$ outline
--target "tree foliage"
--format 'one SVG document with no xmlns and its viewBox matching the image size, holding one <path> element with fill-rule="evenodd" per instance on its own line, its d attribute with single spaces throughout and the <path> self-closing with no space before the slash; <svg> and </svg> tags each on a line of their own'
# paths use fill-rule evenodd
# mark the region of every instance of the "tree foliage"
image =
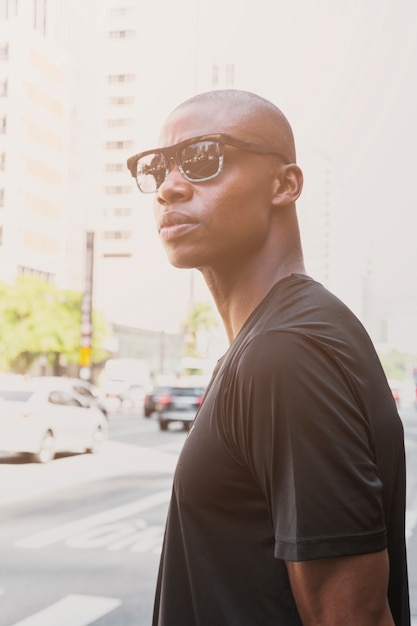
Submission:
<svg viewBox="0 0 417 626">
<path fill-rule="evenodd" d="M 402 381 L 410 378 L 414 368 L 417 363 L 417 356 L 405 353 L 392 349 L 390 352 L 379 355 L 384 370 L 387 377 L 395 380 Z"/>
<path fill-rule="evenodd" d="M 191 305 L 186 318 L 183 323 L 183 325 L 186 337 L 186 356 L 195 357 L 202 356 L 198 354 L 198 337 L 199 333 L 204 332 L 208 333 L 219 324 L 212 307 L 207 302 L 196 302 Z"/>
<path fill-rule="evenodd" d="M 0 369 L 25 373 L 32 364 L 42 355 L 54 366 L 62 355 L 69 364 L 77 364 L 79 355 L 82 293 L 74 291 L 63 290 L 34 276 L 19 276 L 11 286 L 0 282 Z M 103 316 L 93 310 L 93 361 L 103 360 L 107 355 L 106 351 L 100 348 L 104 338 L 109 334 L 108 326 Z"/>
</svg>

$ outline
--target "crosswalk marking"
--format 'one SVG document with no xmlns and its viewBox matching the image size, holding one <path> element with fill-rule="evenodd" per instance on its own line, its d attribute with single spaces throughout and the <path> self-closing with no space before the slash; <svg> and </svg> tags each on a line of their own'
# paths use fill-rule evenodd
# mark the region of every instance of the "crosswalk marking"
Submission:
<svg viewBox="0 0 417 626">
<path fill-rule="evenodd" d="M 22 548 L 39 549 L 67 539 L 80 532 L 84 532 L 101 524 L 107 524 L 130 516 L 144 511 L 168 502 L 171 495 L 171 490 L 166 490 L 152 494 L 140 499 L 124 505 L 119 506 L 97 514 L 94 514 L 72 522 L 63 524 L 29 536 L 18 541 L 15 545 Z"/>
<path fill-rule="evenodd" d="M 59 601 L 25 619 L 14 624 L 11 626 L 58 626 L 87 626 L 109 612 L 120 606 L 121 602 L 119 599 L 104 597 L 77 595 L 69 595 Z"/>
</svg>

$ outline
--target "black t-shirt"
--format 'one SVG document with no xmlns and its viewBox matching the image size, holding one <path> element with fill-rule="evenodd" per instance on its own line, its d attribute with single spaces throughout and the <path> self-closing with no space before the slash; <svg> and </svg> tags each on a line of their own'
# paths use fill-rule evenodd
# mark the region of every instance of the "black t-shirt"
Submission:
<svg viewBox="0 0 417 626">
<path fill-rule="evenodd" d="M 285 562 L 375 552 L 388 547 L 390 559 L 389 601 L 396 626 L 409 626 L 409 613 L 404 528 L 405 504 L 405 474 L 403 430 L 387 381 L 369 337 L 354 315 L 322 286 L 306 276 L 292 275 L 277 283 L 247 321 L 226 354 L 218 364 L 200 410 L 178 460 L 166 530 L 155 601 L 154 626 L 285 626 L 301 624 L 289 583 Z"/>
</svg>

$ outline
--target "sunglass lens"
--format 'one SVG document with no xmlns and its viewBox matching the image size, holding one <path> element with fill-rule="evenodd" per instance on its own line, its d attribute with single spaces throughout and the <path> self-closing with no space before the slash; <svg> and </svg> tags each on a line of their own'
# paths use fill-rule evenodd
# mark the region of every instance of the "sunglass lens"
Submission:
<svg viewBox="0 0 417 626">
<path fill-rule="evenodd" d="M 151 153 L 140 158 L 137 164 L 137 180 L 140 190 L 145 193 L 152 193 L 158 190 L 165 178 L 167 170 L 165 156 L 161 153 Z"/>
<path fill-rule="evenodd" d="M 187 145 L 180 151 L 180 158 L 181 166 L 187 178 L 192 181 L 197 181 L 209 179 L 215 176 L 219 173 L 220 165 L 220 147 L 218 143 L 214 141 L 202 141 Z"/>
</svg>

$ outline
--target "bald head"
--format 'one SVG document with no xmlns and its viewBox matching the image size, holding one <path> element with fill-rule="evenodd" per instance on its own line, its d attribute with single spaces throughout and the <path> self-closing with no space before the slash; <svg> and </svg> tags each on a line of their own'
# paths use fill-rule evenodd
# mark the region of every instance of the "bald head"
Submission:
<svg viewBox="0 0 417 626">
<path fill-rule="evenodd" d="M 215 90 L 195 95 L 178 106 L 173 113 L 181 111 L 186 107 L 195 105 L 202 106 L 207 105 L 212 111 L 214 107 L 221 111 L 227 111 L 230 117 L 230 122 L 251 133 L 256 140 L 275 149 L 280 152 L 292 163 L 296 163 L 296 154 L 293 133 L 290 125 L 287 119 L 277 106 L 266 99 L 247 91 L 231 89 Z M 218 128 L 212 131 L 217 132 Z"/>
</svg>

